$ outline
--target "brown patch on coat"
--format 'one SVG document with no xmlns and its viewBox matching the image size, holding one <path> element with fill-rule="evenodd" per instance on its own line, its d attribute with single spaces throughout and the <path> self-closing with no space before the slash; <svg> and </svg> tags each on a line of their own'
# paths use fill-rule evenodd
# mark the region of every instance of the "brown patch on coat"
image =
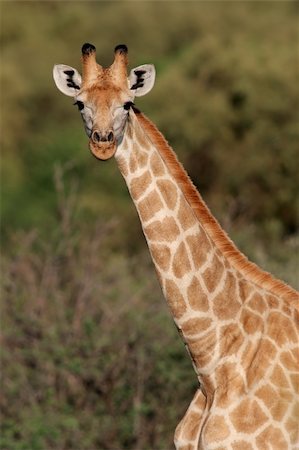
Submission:
<svg viewBox="0 0 299 450">
<path fill-rule="evenodd" d="M 243 302 L 245 302 L 247 298 L 248 298 L 252 291 L 252 287 L 250 285 L 247 281 L 248 280 L 240 279 L 238 282 L 239 292 L 240 300 Z M 227 259 L 226 261 L 225 260 L 227 266 Z"/>
<path fill-rule="evenodd" d="M 290 374 L 290 378 L 292 385 L 292 387 L 295 392 L 299 392 L 299 373 L 295 373 L 297 374 Z M 299 417 L 299 410 L 298 412 L 298 419 Z M 299 363 L 298 365 L 298 371 L 299 369 Z"/>
<path fill-rule="evenodd" d="M 242 440 L 243 441 L 239 441 L 239 440 L 237 441 L 232 443 L 232 449 L 235 450 L 254 450 L 251 444 L 248 443 Z"/>
<path fill-rule="evenodd" d="M 186 230 L 194 226 L 197 222 L 196 217 L 192 209 L 188 204 L 184 198 L 181 198 L 180 203 L 180 205 L 178 213 L 178 219 L 183 229 Z"/>
<path fill-rule="evenodd" d="M 172 182 L 168 180 L 157 180 L 157 185 L 164 200 L 168 208 L 172 210 L 174 209 L 177 203 L 178 194 L 177 189 L 173 182 Z"/>
<path fill-rule="evenodd" d="M 149 240 L 158 241 L 171 242 L 175 241 L 180 233 L 180 231 L 175 221 L 172 217 L 166 217 L 161 221 L 155 221 L 150 224 L 144 228 L 145 234 Z"/>
<path fill-rule="evenodd" d="M 285 368 L 290 371 L 297 372 L 298 372 L 299 362 L 299 349 L 294 349 L 292 350 L 283 352 L 280 357 L 280 360 L 284 368 Z"/>
<path fill-rule="evenodd" d="M 256 439 L 256 443 L 259 449 L 263 450 L 267 448 L 271 448 L 271 450 L 279 450 L 286 449 L 288 448 L 288 444 L 285 439 L 281 430 L 271 425 L 269 425 L 265 430 L 258 435 Z"/>
<path fill-rule="evenodd" d="M 150 148 L 150 144 L 148 139 L 143 129 L 139 126 L 137 128 L 136 126 L 134 130 L 135 134 L 135 138 L 138 144 L 138 146 L 144 150 L 148 151 Z"/>
<path fill-rule="evenodd" d="M 195 362 L 197 367 L 204 368 L 210 361 L 214 354 L 217 342 L 217 336 L 216 332 L 213 328 L 202 336 L 195 338 L 190 337 L 188 340 L 188 347 L 191 354 Z"/>
<path fill-rule="evenodd" d="M 271 309 L 275 309 L 279 308 L 279 301 L 277 297 L 273 295 L 269 295 L 269 294 L 265 296 L 265 299 L 268 305 Z"/>
<path fill-rule="evenodd" d="M 251 311 L 246 308 L 244 308 L 241 315 L 240 321 L 242 324 L 244 330 L 247 334 L 251 335 L 262 331 L 264 326 L 264 322 L 263 321 L 258 315 Z"/>
<path fill-rule="evenodd" d="M 220 348 L 219 346 L 220 356 L 222 357 L 230 355 L 237 353 L 238 350 L 242 344 L 244 337 L 240 328 L 238 324 L 232 323 L 227 325 L 223 325 L 220 329 Z"/>
<path fill-rule="evenodd" d="M 198 435 L 200 423 L 201 416 L 199 412 L 194 411 L 190 411 L 188 414 L 188 419 L 187 423 L 184 424 L 183 434 L 183 438 L 191 441 L 195 440 Z M 192 445 L 191 449 L 195 447 L 193 446 Z"/>
<path fill-rule="evenodd" d="M 245 367 L 246 373 L 247 384 L 249 389 L 254 383 L 255 385 L 256 380 L 260 380 L 264 378 L 265 374 L 268 369 L 272 364 L 273 359 L 275 358 L 276 352 L 276 347 L 272 344 L 270 340 L 266 338 L 260 340 L 257 351 L 255 351 L 253 356 L 249 361 L 249 367 Z"/>
<path fill-rule="evenodd" d="M 155 153 L 154 152 L 150 159 L 150 166 L 154 176 L 156 177 L 163 176 L 165 173 L 165 167 L 160 157 Z"/>
<path fill-rule="evenodd" d="M 118 166 L 121 172 L 124 177 L 128 176 L 129 172 L 127 163 L 126 159 L 122 156 L 118 156 L 117 159 Z"/>
<path fill-rule="evenodd" d="M 139 168 L 144 168 L 148 163 L 149 156 L 148 153 L 144 152 L 145 151 L 140 151 L 138 154 L 138 164 Z"/>
<path fill-rule="evenodd" d="M 166 297 L 169 305 L 172 311 L 172 313 L 175 319 L 180 319 L 186 311 L 187 309 L 184 298 L 180 292 L 179 288 L 177 286 L 172 280 L 168 279 L 165 282 L 165 287 Z"/>
<path fill-rule="evenodd" d="M 124 136 L 126 138 L 131 142 L 133 137 L 133 127 L 131 122 L 129 120 L 126 125 Z"/>
<path fill-rule="evenodd" d="M 258 293 L 255 293 L 251 299 L 249 300 L 248 305 L 251 308 L 262 314 L 267 310 L 267 305 L 262 295 Z"/>
<path fill-rule="evenodd" d="M 194 450 L 194 446 L 193 443 L 189 443 L 191 444 L 186 444 L 181 446 L 181 444 L 179 448 L 181 450 Z"/>
<path fill-rule="evenodd" d="M 152 182 L 152 178 L 148 172 L 145 172 L 145 173 L 137 177 L 133 178 L 131 182 L 130 187 L 131 194 L 134 200 L 136 201 L 141 197 Z"/>
<path fill-rule="evenodd" d="M 148 153 L 141 149 L 135 141 L 133 141 L 133 148 L 131 153 L 130 162 L 130 167 L 132 172 L 136 171 L 138 167 L 139 169 L 144 168 L 147 163 L 149 158 Z"/>
<path fill-rule="evenodd" d="M 298 425 L 299 409 L 299 404 L 297 401 L 297 403 L 294 407 L 290 418 L 287 420 L 286 425 L 286 429 L 289 434 L 291 441 L 292 445 L 298 444 L 299 438 L 299 429 Z"/>
<path fill-rule="evenodd" d="M 192 309 L 200 311 L 205 312 L 209 310 L 209 304 L 207 296 L 204 292 L 200 284 L 198 279 L 194 276 L 188 288 L 187 292 L 189 304 Z"/>
<path fill-rule="evenodd" d="M 274 385 L 275 385 L 279 388 L 291 389 L 290 388 L 289 382 L 284 372 L 280 365 L 275 365 L 275 366 L 270 377 L 270 379 Z"/>
<path fill-rule="evenodd" d="M 202 391 L 199 389 L 196 394 L 195 400 L 194 404 L 195 404 L 197 408 L 203 411 L 204 411 L 206 404 L 207 399 L 206 398 Z"/>
<path fill-rule="evenodd" d="M 184 242 L 181 242 L 176 251 L 173 258 L 172 267 L 173 273 L 177 278 L 181 278 L 187 273 L 191 270 L 191 267 L 185 244 Z"/>
<path fill-rule="evenodd" d="M 216 442 L 220 442 L 227 438 L 230 434 L 229 429 L 223 417 L 219 415 L 215 415 L 208 419 L 204 427 L 203 432 L 203 437 L 204 443 L 208 445 Z"/>
<path fill-rule="evenodd" d="M 203 232 L 194 235 L 188 236 L 187 235 L 186 241 L 189 247 L 189 249 L 191 253 L 192 259 L 195 269 L 198 269 L 203 265 L 206 260 L 208 252 L 211 250 L 211 245 Z"/>
<path fill-rule="evenodd" d="M 138 166 L 138 162 L 136 154 L 133 152 L 130 157 L 129 164 L 130 173 L 132 174 L 133 173 L 137 170 Z"/>
<path fill-rule="evenodd" d="M 215 290 L 219 283 L 222 277 L 224 270 L 224 264 L 220 261 L 219 257 L 215 255 L 210 265 L 205 271 L 203 274 L 203 278 L 207 288 L 209 292 L 213 292 Z M 232 285 L 232 282 L 230 282 L 230 286 L 226 281 L 227 287 L 231 289 Z M 230 275 L 231 277 L 231 274 L 227 274 Z"/>
<path fill-rule="evenodd" d="M 166 272 L 169 268 L 170 264 L 171 254 L 170 249 L 166 245 L 152 244 L 151 243 L 150 250 L 151 248 L 151 253 L 154 260 L 154 261 L 160 270 L 161 269 Z"/>
<path fill-rule="evenodd" d="M 245 399 L 231 412 L 230 417 L 233 425 L 236 431 L 241 433 L 245 433 L 249 434 L 255 432 L 268 420 L 266 416 L 256 400 L 249 399 Z"/>
<path fill-rule="evenodd" d="M 240 303 L 236 297 L 236 281 L 234 276 L 228 271 L 223 288 L 220 292 L 215 298 L 213 302 L 213 311 L 216 316 L 221 320 L 232 319 L 236 316 L 241 307 Z M 216 282 L 219 281 L 222 273 L 221 271 L 219 275 L 215 274 L 215 279 L 212 281 L 205 277 L 205 281 L 210 289 L 212 288 L 215 289 L 217 285 Z"/>
<path fill-rule="evenodd" d="M 255 395 L 262 400 L 265 405 L 268 409 L 270 413 L 274 420 L 281 421 L 286 413 L 289 406 L 289 402 L 285 399 L 283 399 L 279 396 L 277 391 L 273 389 L 270 385 L 264 385 L 256 391 Z"/>
<path fill-rule="evenodd" d="M 208 318 L 192 318 L 183 323 L 182 322 L 181 328 L 183 332 L 184 335 L 195 335 L 205 331 L 211 326 L 212 322 L 212 320 Z"/>
<path fill-rule="evenodd" d="M 295 328 L 292 321 L 288 318 L 284 316 L 279 312 L 270 312 L 267 322 L 268 325 L 267 330 L 267 334 L 270 338 L 274 340 L 280 348 L 287 344 L 290 342 L 298 343 L 298 336 Z"/>
<path fill-rule="evenodd" d="M 161 200 L 159 196 L 156 191 L 152 190 L 148 195 L 137 204 L 137 209 L 140 215 L 142 221 L 145 222 L 149 220 L 151 218 L 159 211 L 163 208 L 163 205 Z"/>
<path fill-rule="evenodd" d="M 216 400 L 217 406 L 222 408 L 226 408 L 237 398 L 241 397 L 245 390 L 245 386 L 244 381 L 242 376 L 239 372 L 237 364 L 232 362 L 225 362 L 216 367 L 215 373 L 216 387 L 217 385 Z"/>
</svg>

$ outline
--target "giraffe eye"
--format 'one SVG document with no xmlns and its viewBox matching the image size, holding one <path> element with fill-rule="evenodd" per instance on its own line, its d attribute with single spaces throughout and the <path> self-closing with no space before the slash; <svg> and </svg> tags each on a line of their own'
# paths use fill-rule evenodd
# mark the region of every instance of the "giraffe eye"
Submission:
<svg viewBox="0 0 299 450">
<path fill-rule="evenodd" d="M 80 111 L 84 109 L 84 103 L 81 101 L 77 101 L 73 104 L 76 105 L 77 105 L 79 110 Z"/>
<path fill-rule="evenodd" d="M 129 101 L 130 102 L 126 102 L 123 107 L 124 107 L 124 109 L 128 111 L 134 104 L 133 102 Z"/>
</svg>

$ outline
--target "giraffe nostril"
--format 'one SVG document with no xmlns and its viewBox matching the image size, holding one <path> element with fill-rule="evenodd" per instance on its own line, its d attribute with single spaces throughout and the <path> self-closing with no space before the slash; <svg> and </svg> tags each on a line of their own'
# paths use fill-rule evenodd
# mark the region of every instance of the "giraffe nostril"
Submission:
<svg viewBox="0 0 299 450">
<path fill-rule="evenodd" d="M 101 142 L 113 142 L 114 138 L 114 134 L 112 130 L 108 133 L 101 133 L 100 131 L 94 130 L 91 137 L 93 142 L 97 144 L 98 144 Z"/>
<path fill-rule="evenodd" d="M 113 141 L 114 137 L 114 135 L 112 131 L 110 131 L 108 135 L 108 141 L 111 142 Z"/>
<path fill-rule="evenodd" d="M 101 140 L 101 136 L 99 132 L 98 131 L 94 131 L 92 134 L 92 140 L 96 143 L 100 142 Z"/>
</svg>

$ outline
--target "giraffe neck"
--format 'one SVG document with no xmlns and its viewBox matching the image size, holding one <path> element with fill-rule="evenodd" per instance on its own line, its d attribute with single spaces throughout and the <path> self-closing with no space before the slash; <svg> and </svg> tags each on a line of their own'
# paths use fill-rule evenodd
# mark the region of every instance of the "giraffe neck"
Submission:
<svg viewBox="0 0 299 450">
<path fill-rule="evenodd" d="M 254 293 L 271 285 L 282 291 L 293 301 L 294 292 L 281 283 L 267 277 L 262 271 L 258 272 L 256 279 L 248 280 L 244 276 L 245 265 L 249 265 L 248 271 L 254 272 L 255 266 L 248 263 L 227 238 L 223 237 L 224 233 L 202 200 L 165 140 L 151 122 L 140 113 L 131 111 L 123 140 L 116 153 L 116 159 L 136 207 L 154 264 L 166 299 L 173 315 L 176 324 L 189 351 L 196 371 L 201 381 L 205 380 L 208 388 L 215 389 L 219 382 L 219 375 L 221 371 L 221 383 L 228 383 L 230 378 L 235 379 L 238 374 L 247 369 L 237 362 L 234 354 L 236 345 L 240 347 L 247 345 L 236 322 L 242 308 L 242 298 L 250 296 L 254 297 Z M 227 365 L 221 370 L 223 360 L 227 361 L 231 357 L 233 370 L 227 370 Z M 265 286 L 257 286 L 257 279 L 263 279 Z"/>
<path fill-rule="evenodd" d="M 210 355 L 216 355 L 216 335 L 215 330 L 211 330 L 212 319 L 210 310 L 211 292 L 215 298 L 225 285 L 225 262 L 219 251 L 206 232 L 203 225 L 197 219 L 192 208 L 187 201 L 179 185 L 170 172 L 168 166 L 138 119 L 140 115 L 131 114 L 130 119 L 124 139 L 116 154 L 116 158 L 120 169 L 136 207 L 163 292 L 172 313 L 174 320 L 191 355 L 195 370 L 200 377 L 203 368 L 210 371 L 206 366 L 214 366 L 218 362 L 210 360 Z M 200 336 L 198 330 L 200 330 L 202 349 L 195 362 L 193 346 L 198 344 Z M 217 274 L 211 274 L 211 267 L 217 265 Z M 207 362 L 207 353 L 209 357 Z"/>
</svg>

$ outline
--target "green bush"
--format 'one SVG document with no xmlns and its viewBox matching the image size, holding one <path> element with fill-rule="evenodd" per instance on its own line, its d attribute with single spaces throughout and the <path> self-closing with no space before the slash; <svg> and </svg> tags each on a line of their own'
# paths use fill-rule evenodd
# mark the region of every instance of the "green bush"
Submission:
<svg viewBox="0 0 299 450">
<path fill-rule="evenodd" d="M 15 234 L 15 240 L 21 244 L 2 261 L 3 297 L 2 319 L 4 324 L 4 350 L 2 354 L 2 389 L 5 394 L 1 402 L 2 449 L 34 449 L 41 450 L 53 448 L 70 449 L 170 448 L 174 428 L 186 409 L 196 388 L 196 379 L 190 362 L 162 298 L 148 255 L 140 255 L 142 262 L 136 258 L 129 259 L 123 251 L 112 253 L 105 240 L 106 233 L 117 233 L 117 225 L 98 223 L 87 235 L 84 229 L 78 230 L 75 222 L 66 226 L 62 221 L 59 235 L 63 240 L 53 237 L 47 245 L 35 235 Z M 78 239 L 79 233 L 86 237 Z"/>
<path fill-rule="evenodd" d="M 296 77 L 298 3 L 293 2 L 31 2 L 1 2 L 1 149 L 2 300 L 1 315 L 2 349 L 1 446 L 4 450 L 103 450 L 171 449 L 174 429 L 186 409 L 196 388 L 196 377 L 166 307 L 156 280 L 135 210 L 114 162 L 100 163 L 90 157 L 81 120 L 71 101 L 56 91 L 51 75 L 53 63 L 65 63 L 80 68 L 80 48 L 84 42 L 93 42 L 97 47 L 98 61 L 104 65 L 111 64 L 114 45 L 125 42 L 129 46 L 130 68 L 149 61 L 157 66 L 156 86 L 151 93 L 136 103 L 160 128 L 176 151 L 213 212 L 243 251 L 266 269 L 298 287 L 298 149 L 298 83 Z"/>
</svg>

